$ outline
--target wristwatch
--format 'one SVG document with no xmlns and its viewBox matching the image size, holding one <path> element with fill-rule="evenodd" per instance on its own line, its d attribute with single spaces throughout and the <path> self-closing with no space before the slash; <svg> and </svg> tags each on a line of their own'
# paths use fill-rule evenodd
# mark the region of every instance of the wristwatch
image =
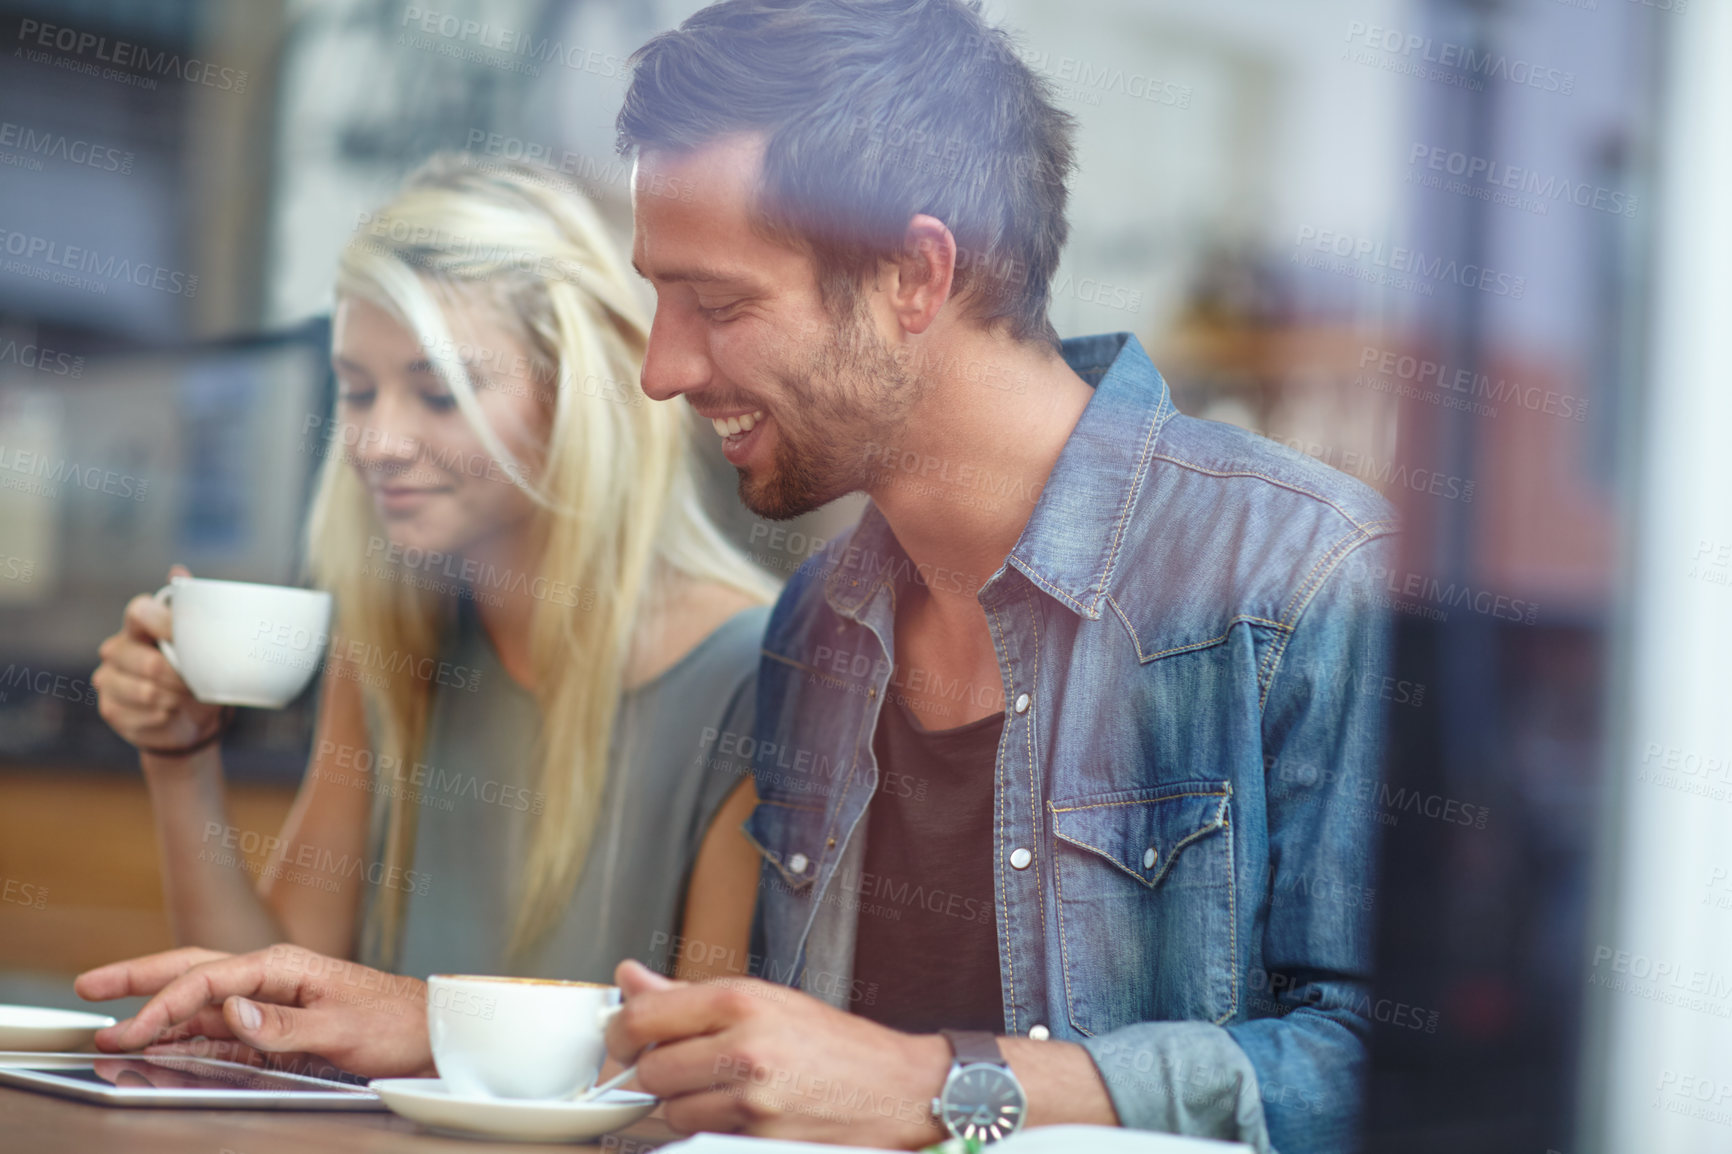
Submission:
<svg viewBox="0 0 1732 1154">
<path fill-rule="evenodd" d="M 999 1141 L 1017 1132 L 1023 1124 L 1027 1101 L 1023 1088 L 1003 1058 L 996 1037 L 988 1032 L 941 1030 L 942 1035 L 950 1042 L 955 1058 L 939 1095 L 932 1100 L 932 1111 L 951 1136 L 989 1143 Z"/>
</svg>

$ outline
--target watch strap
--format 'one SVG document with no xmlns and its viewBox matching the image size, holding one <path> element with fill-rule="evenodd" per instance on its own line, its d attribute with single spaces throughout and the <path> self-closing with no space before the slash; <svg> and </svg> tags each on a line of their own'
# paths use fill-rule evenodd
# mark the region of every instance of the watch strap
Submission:
<svg viewBox="0 0 1732 1154">
<path fill-rule="evenodd" d="M 960 1064 L 988 1064 L 1007 1067 L 1008 1063 L 1004 1060 L 996 1035 L 986 1031 L 968 1031 L 945 1029 L 939 1032 L 951 1043 L 956 1062 Z"/>
</svg>

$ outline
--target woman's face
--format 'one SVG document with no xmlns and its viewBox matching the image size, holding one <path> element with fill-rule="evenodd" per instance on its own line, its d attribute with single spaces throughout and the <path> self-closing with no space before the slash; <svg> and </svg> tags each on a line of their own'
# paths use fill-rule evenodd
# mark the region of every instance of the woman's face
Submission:
<svg viewBox="0 0 1732 1154">
<path fill-rule="evenodd" d="M 415 334 L 388 312 L 363 298 L 340 298 L 334 315 L 332 359 L 338 383 L 337 412 L 339 443 L 364 484 L 393 545 L 449 555 L 466 554 L 523 529 L 535 506 L 482 443 L 436 372 Z M 542 468 L 549 425 L 548 412 L 540 397 L 549 390 L 531 368 L 529 353 L 482 308 L 447 309 L 446 322 L 486 420 L 534 481 Z"/>
</svg>

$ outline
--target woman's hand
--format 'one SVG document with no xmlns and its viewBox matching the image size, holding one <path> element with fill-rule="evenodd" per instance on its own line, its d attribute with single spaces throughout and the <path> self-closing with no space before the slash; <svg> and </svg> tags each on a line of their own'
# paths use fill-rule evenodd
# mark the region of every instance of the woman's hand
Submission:
<svg viewBox="0 0 1732 1154">
<path fill-rule="evenodd" d="M 89 679 L 99 695 L 99 713 L 124 740 L 143 749 L 178 749 L 193 745 L 221 724 L 222 706 L 199 703 L 158 647 L 159 641 L 172 639 L 172 611 L 152 595 L 140 594 L 128 602 L 120 631 L 106 639 L 98 649 L 102 662 Z M 191 575 L 184 567 L 176 565 L 169 576 Z"/>
<path fill-rule="evenodd" d="M 187 1042 L 195 1037 L 238 1043 L 262 1054 L 317 1055 L 345 1071 L 371 1078 L 435 1075 L 428 1037 L 426 984 L 416 979 L 392 975 L 286 944 L 235 956 L 191 947 L 116 963 L 86 972 L 77 977 L 74 990 L 85 1000 L 97 1001 L 128 996 L 153 995 L 137 1015 L 97 1033 L 96 1046 L 103 1051 L 190 1052 Z"/>
</svg>

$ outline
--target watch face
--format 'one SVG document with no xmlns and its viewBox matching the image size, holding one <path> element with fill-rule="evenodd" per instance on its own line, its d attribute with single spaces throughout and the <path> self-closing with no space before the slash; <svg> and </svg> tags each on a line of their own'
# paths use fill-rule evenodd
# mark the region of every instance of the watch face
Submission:
<svg viewBox="0 0 1732 1154">
<path fill-rule="evenodd" d="M 997 1141 L 1015 1132 L 1021 1125 L 1026 1103 L 1021 1086 L 1004 1067 L 986 1064 L 971 1064 L 956 1070 L 947 1082 L 942 1098 L 942 1120 L 953 1135 L 985 1141 Z"/>
</svg>

